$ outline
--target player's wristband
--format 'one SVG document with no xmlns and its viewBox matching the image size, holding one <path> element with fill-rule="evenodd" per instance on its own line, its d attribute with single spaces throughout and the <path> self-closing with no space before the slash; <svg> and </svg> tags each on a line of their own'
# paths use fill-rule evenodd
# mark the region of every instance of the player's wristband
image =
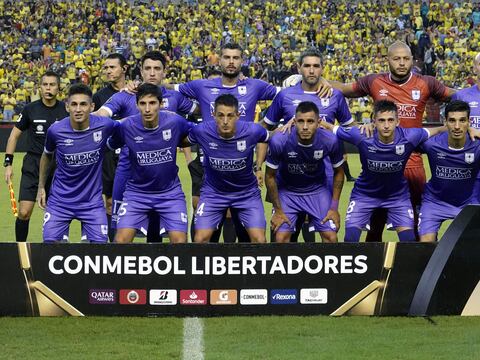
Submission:
<svg viewBox="0 0 480 360">
<path fill-rule="evenodd" d="M 338 211 L 339 201 L 337 200 L 333 200 L 333 199 L 331 200 L 330 209 L 333 210 Z"/>
<path fill-rule="evenodd" d="M 13 160 L 14 156 L 13 154 L 5 154 L 4 167 L 11 166 L 13 164 Z"/>
</svg>

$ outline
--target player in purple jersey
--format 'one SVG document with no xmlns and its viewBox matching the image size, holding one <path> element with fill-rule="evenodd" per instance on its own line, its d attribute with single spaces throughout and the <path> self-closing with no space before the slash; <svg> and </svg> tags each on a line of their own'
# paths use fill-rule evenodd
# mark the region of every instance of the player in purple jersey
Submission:
<svg viewBox="0 0 480 360">
<path fill-rule="evenodd" d="M 480 53 L 477 53 L 474 59 L 473 66 L 473 71 L 477 78 L 476 84 L 474 86 L 460 90 L 452 96 L 452 100 L 460 100 L 464 101 L 468 103 L 470 107 L 470 127 L 477 129 L 480 129 Z M 472 201 L 475 203 L 480 204 L 480 175 L 476 181 L 473 192 Z"/>
<path fill-rule="evenodd" d="M 345 227 L 345 242 L 359 242 L 361 231 L 368 229 L 371 213 L 378 208 L 388 209 L 388 227 L 397 230 L 400 241 L 415 241 L 413 209 L 410 201 L 407 182 L 403 174 L 406 163 L 410 155 L 418 145 L 425 141 L 432 135 L 445 131 L 445 127 L 430 129 L 423 129 L 413 128 L 407 129 L 398 127 L 399 122 L 396 104 L 390 101 L 383 100 L 375 103 L 374 108 L 373 121 L 375 129 L 372 137 L 368 137 L 360 132 L 357 127 L 343 128 L 324 122 L 320 125 L 332 130 L 341 139 L 351 143 L 358 147 L 362 167 L 362 171 L 354 185 L 346 214 Z"/>
<path fill-rule="evenodd" d="M 426 185 L 422 200 L 422 205 L 420 210 L 419 233 L 421 242 L 432 242 L 437 240 L 437 233 L 443 221 L 455 218 L 462 208 L 472 202 L 472 192 L 480 167 L 480 141 L 472 141 L 468 136 L 470 109 L 468 103 L 454 99 L 445 107 L 445 123 L 449 133 L 443 133 L 430 139 L 421 145 L 420 149 L 428 155 L 432 177 Z"/>
<path fill-rule="evenodd" d="M 138 113 L 135 94 L 124 91 L 116 94 L 109 99 L 95 114 L 112 117 L 124 118 Z M 118 211 L 122 204 L 126 183 L 130 177 L 130 166 L 127 147 L 123 147 L 116 171 L 113 192 L 112 227 L 116 228 L 116 223 L 118 220 Z M 141 60 L 141 75 L 145 83 L 161 86 L 166 64 L 166 59 L 159 51 L 152 51 L 145 54 Z M 162 107 L 163 109 L 184 114 L 189 114 L 195 111 L 196 104 L 176 91 L 168 90 L 164 87 L 161 87 L 162 95 Z M 158 236 L 160 228 L 157 220 L 151 218 L 148 224 L 147 238 L 147 242 L 158 242 L 162 240 Z M 146 223 L 143 229 L 147 228 Z"/>
<path fill-rule="evenodd" d="M 97 242 L 107 242 L 108 231 L 106 214 L 102 196 L 102 181 L 101 176 L 102 162 L 107 140 L 118 124 L 110 119 L 89 114 L 94 108 L 91 91 L 86 85 L 76 84 L 71 87 L 69 91 L 67 106 L 69 117 L 55 123 L 48 130 L 46 138 L 45 148 L 40 161 L 40 172 L 37 199 L 40 208 L 45 209 L 43 229 L 43 242 L 55 242 L 68 241 L 69 225 L 74 218 L 82 222 L 82 241 Z M 54 151 L 57 166 L 47 204 L 46 199 L 45 185 L 47 170 L 52 160 Z"/>
<path fill-rule="evenodd" d="M 160 89 L 156 86 L 151 84 L 143 84 L 138 89 L 137 96 L 137 104 L 140 114 L 131 116 L 121 121 L 119 128 L 108 142 L 109 148 L 128 147 L 131 167 L 130 177 L 127 183 L 122 204 L 118 212 L 119 218 L 115 241 L 119 243 L 128 243 L 132 241 L 136 233 L 146 221 L 150 212 L 156 213 L 168 233 L 172 243 L 186 243 L 187 223 L 187 213 L 185 199 L 178 176 L 178 168 L 176 164 L 176 150 L 179 144 L 187 135 L 193 125 L 180 116 L 172 112 L 161 110 L 162 96 Z"/>
<path fill-rule="evenodd" d="M 295 111 L 295 131 L 290 133 L 277 133 L 269 140 L 266 174 L 266 184 L 273 204 L 274 212 L 271 221 L 271 227 L 275 233 L 275 242 L 289 242 L 292 234 L 295 230 L 294 224 L 298 215 L 302 213 L 308 213 L 311 231 L 320 232 L 323 242 L 336 242 L 340 221 L 338 210 L 338 204 L 344 181 L 343 156 L 335 136 L 324 129 L 319 129 L 319 110 L 316 104 L 312 102 L 306 101 L 299 104 Z M 333 197 L 327 185 L 327 177 L 325 157 L 329 157 L 335 173 L 334 180 Z"/>
<path fill-rule="evenodd" d="M 214 104 L 214 121 L 203 122 L 192 129 L 187 140 L 191 144 L 199 144 L 203 150 L 204 156 L 205 176 L 201 191 L 200 199 L 195 218 L 195 242 L 208 242 L 216 229 L 220 225 L 224 212 L 230 207 L 236 213 L 245 227 L 252 242 L 265 242 L 265 222 L 263 204 L 255 175 L 253 171 L 253 154 L 257 143 L 268 141 L 269 135 L 268 131 L 259 125 L 244 121 L 239 121 L 238 100 L 231 94 L 219 95 Z"/>
</svg>

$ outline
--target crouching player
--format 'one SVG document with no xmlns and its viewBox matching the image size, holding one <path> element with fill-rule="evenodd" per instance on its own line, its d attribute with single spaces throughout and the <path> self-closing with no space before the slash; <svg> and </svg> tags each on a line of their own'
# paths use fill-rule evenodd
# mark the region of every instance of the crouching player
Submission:
<svg viewBox="0 0 480 360">
<path fill-rule="evenodd" d="M 240 220 L 245 227 L 252 242 L 265 242 L 265 230 L 266 224 L 260 191 L 257 185 L 257 179 L 253 171 L 253 153 L 258 142 L 268 142 L 269 135 L 268 131 L 260 125 L 251 122 L 239 121 L 238 101 L 233 95 L 223 94 L 216 98 L 214 105 L 214 121 L 203 122 L 192 129 L 188 137 L 189 144 L 199 144 L 203 151 L 204 155 L 205 178 L 201 188 L 199 203 L 195 215 L 195 242 L 208 242 L 222 220 L 224 214 L 228 208 L 237 214 Z"/>
<path fill-rule="evenodd" d="M 438 231 L 443 221 L 455 218 L 464 206 L 470 203 L 476 178 L 480 168 L 480 142 L 471 140 L 468 134 L 470 109 L 468 103 L 459 100 L 448 103 L 445 110 L 445 123 L 448 132 L 430 139 L 421 145 L 420 149 L 428 155 L 432 176 L 426 186 L 422 201 L 419 222 L 420 242 L 432 242 L 436 240 Z"/>
<path fill-rule="evenodd" d="M 108 142 L 108 146 L 113 149 L 127 145 L 129 152 L 129 158 L 132 169 L 130 178 L 127 182 L 123 202 L 118 212 L 119 216 L 115 241 L 119 243 L 131 243 L 136 233 L 143 225 L 147 224 L 147 219 L 150 212 L 156 212 L 159 216 L 162 224 L 168 233 L 172 243 L 185 243 L 187 239 L 187 214 L 185 198 L 178 176 L 178 168 L 176 164 L 176 149 L 189 132 L 193 125 L 180 116 L 172 112 L 164 110 L 160 111 L 162 102 L 162 96 L 161 89 L 155 85 L 145 83 L 138 88 L 136 99 L 139 114 L 125 118 Z"/>
<path fill-rule="evenodd" d="M 400 128 L 396 106 L 392 101 L 383 100 L 375 103 L 373 117 L 374 131 L 372 137 L 368 137 L 360 132 L 357 127 L 343 128 L 326 123 L 322 121 L 321 126 L 330 129 L 342 140 L 352 143 L 358 147 L 362 167 L 362 171 L 353 188 L 349 205 L 346 212 L 345 229 L 345 242 L 359 242 L 361 230 L 368 230 L 370 217 L 373 211 L 378 208 L 387 209 L 388 215 L 387 228 L 396 229 L 400 241 L 415 241 L 414 226 L 414 214 L 410 199 L 407 182 L 403 174 L 406 163 L 410 156 L 417 146 L 425 141 L 431 136 L 445 131 L 445 127 L 431 129 L 407 128 Z"/>
<path fill-rule="evenodd" d="M 340 221 L 338 210 L 338 204 L 344 181 L 343 158 L 343 153 L 340 149 L 336 137 L 325 129 L 318 128 L 319 122 L 319 108 L 311 101 L 300 102 L 295 111 L 294 124 L 296 129 L 290 133 L 277 133 L 273 135 L 269 143 L 266 165 L 266 186 L 271 198 L 274 210 L 271 221 L 271 226 L 274 233 L 276 242 L 289 242 L 292 234 L 295 230 L 294 225 L 299 214 L 306 213 L 310 218 L 309 231 L 320 232 L 323 242 L 336 242 Z M 324 159 L 329 156 L 334 169 L 333 186 L 333 197 L 329 189 Z"/>
</svg>

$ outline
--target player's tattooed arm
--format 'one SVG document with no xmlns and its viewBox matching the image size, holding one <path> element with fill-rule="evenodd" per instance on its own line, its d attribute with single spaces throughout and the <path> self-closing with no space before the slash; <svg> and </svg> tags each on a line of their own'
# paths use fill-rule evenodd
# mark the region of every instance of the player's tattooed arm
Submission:
<svg viewBox="0 0 480 360">
<path fill-rule="evenodd" d="M 278 193 L 278 188 L 276 182 L 276 170 L 267 166 L 266 170 L 265 179 L 267 190 L 274 209 L 271 221 L 271 227 L 274 232 L 278 230 L 283 223 L 291 224 L 291 222 L 283 211 L 281 205 Z"/>
<path fill-rule="evenodd" d="M 37 196 L 37 202 L 40 208 L 45 210 L 46 204 L 46 196 L 45 185 L 46 183 L 48 170 L 52 161 L 53 156 L 52 154 L 48 154 L 44 152 L 41 157 L 39 169 L 39 176 Z"/>
</svg>

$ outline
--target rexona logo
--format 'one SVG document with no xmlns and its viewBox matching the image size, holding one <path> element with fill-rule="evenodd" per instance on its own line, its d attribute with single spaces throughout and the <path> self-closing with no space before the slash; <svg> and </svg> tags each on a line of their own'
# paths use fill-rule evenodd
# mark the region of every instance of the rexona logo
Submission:
<svg viewBox="0 0 480 360">
<path fill-rule="evenodd" d="M 149 301 L 150 305 L 176 305 L 177 303 L 177 290 L 171 289 L 166 290 L 160 289 L 151 289 L 149 292 Z"/>
<path fill-rule="evenodd" d="M 210 293 L 210 304 L 213 305 L 236 305 L 237 303 L 237 290 L 211 290 Z"/>
<path fill-rule="evenodd" d="M 272 289 L 270 292 L 270 303 L 275 305 L 282 304 L 297 304 L 298 302 L 298 297 L 297 290 L 295 289 Z"/>
<path fill-rule="evenodd" d="M 183 305 L 206 305 L 207 303 L 207 291 L 205 290 L 180 290 L 180 304 Z"/>
<path fill-rule="evenodd" d="M 325 288 L 306 288 L 300 290 L 300 303 L 303 304 L 327 304 L 328 300 L 328 290 Z"/>
<path fill-rule="evenodd" d="M 268 293 L 266 289 L 242 289 L 240 292 L 240 304 L 243 305 L 266 305 L 268 302 Z"/>
<path fill-rule="evenodd" d="M 119 303 L 123 305 L 145 305 L 146 303 L 146 290 L 142 289 L 120 289 Z"/>
<path fill-rule="evenodd" d="M 90 289 L 89 292 L 89 303 L 92 304 L 115 304 L 117 301 L 117 294 L 116 290 L 108 289 Z"/>
</svg>

